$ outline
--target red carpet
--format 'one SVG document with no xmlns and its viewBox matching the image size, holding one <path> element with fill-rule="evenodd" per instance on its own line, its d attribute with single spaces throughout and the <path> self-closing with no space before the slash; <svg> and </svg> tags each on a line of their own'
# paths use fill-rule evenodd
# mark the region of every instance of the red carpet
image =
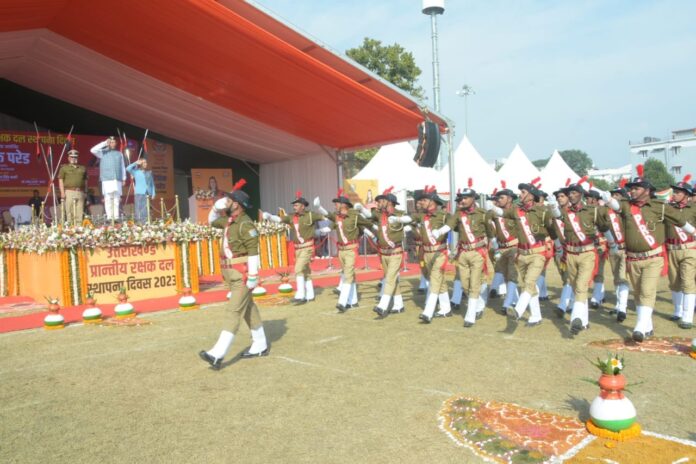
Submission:
<svg viewBox="0 0 696 464">
<path fill-rule="evenodd" d="M 340 267 L 337 259 L 330 260 L 317 258 L 312 261 L 312 271 L 317 273 L 312 276 L 315 287 L 320 288 L 336 286 L 340 279 Z M 45 311 L 14 317 L 0 318 L 0 333 L 16 331 L 42 327 L 44 318 L 49 312 Z M 130 301 L 138 314 L 174 309 L 178 308 L 179 295 L 169 297 L 137 301 Z M 358 282 L 381 279 L 382 273 L 377 256 L 371 255 L 365 260 L 361 255 L 356 262 L 356 278 Z M 204 291 L 194 295 L 200 305 L 226 301 L 227 290 L 221 289 Z M 64 318 L 66 324 L 82 321 L 82 313 L 88 305 L 61 308 L 60 313 Z M 32 303 L 32 298 L 20 297 L 0 298 L 0 305 L 5 305 L 19 303 Z M 409 263 L 406 271 L 402 271 L 400 275 L 404 277 L 419 275 L 419 265 Z M 113 316 L 115 304 L 100 304 L 96 305 L 101 309 L 104 318 Z M 201 286 L 204 287 L 206 283 L 222 283 L 222 278 L 218 276 L 206 276 L 201 278 Z M 279 282 L 261 283 L 270 295 L 277 293 Z M 277 280 L 277 272 L 273 270 L 261 271 L 261 279 Z"/>
</svg>

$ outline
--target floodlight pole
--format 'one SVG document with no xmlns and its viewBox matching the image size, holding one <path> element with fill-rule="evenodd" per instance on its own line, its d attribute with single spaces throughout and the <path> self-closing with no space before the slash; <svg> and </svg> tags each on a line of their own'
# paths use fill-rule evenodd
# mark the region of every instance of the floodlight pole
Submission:
<svg viewBox="0 0 696 464">
<path fill-rule="evenodd" d="M 439 72 L 437 18 L 437 15 L 444 14 L 444 0 L 422 0 L 422 13 L 431 17 L 431 36 L 433 60 L 433 87 L 434 109 L 438 114 L 440 111 L 440 93 Z M 436 168 L 441 169 L 444 164 L 442 157 L 438 157 Z"/>
<path fill-rule="evenodd" d="M 464 97 L 465 101 L 465 134 L 468 138 L 468 95 L 475 95 L 475 92 L 471 86 L 464 84 L 461 89 L 456 92 L 459 97 Z"/>
</svg>

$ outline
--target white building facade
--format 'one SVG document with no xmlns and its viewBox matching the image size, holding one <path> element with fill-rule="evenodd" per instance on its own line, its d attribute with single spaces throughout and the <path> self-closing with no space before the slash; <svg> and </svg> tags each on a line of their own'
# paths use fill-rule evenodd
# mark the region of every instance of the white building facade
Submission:
<svg viewBox="0 0 696 464">
<path fill-rule="evenodd" d="M 632 164 L 640 164 L 651 158 L 658 159 L 664 163 L 671 174 L 678 180 L 688 173 L 696 174 L 696 128 L 671 131 L 671 137 L 663 139 L 652 137 L 644 137 L 642 142 L 629 141 L 629 146 Z"/>
</svg>

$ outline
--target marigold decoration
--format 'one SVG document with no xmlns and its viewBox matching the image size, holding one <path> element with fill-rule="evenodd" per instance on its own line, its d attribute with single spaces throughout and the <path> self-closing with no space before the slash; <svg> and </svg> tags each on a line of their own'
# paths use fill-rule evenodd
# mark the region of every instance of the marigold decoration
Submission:
<svg viewBox="0 0 696 464">
<path fill-rule="evenodd" d="M 60 308 L 58 299 L 53 297 L 45 297 L 48 303 L 48 308 L 49 314 L 46 315 L 44 319 L 44 328 L 47 330 L 53 330 L 60 329 L 64 328 L 64 318 L 59 312 Z"/>
<path fill-rule="evenodd" d="M 78 305 L 83 304 L 82 296 L 87 292 L 87 266 L 85 258 L 84 251 L 75 248 L 71 248 L 60 253 L 63 300 L 71 305 Z"/>
<path fill-rule="evenodd" d="M 691 346 L 691 350 L 689 353 L 690 357 L 694 359 L 696 359 L 696 339 L 695 337 L 692 341 Z"/>
<path fill-rule="evenodd" d="M 176 243 L 175 254 L 176 287 L 178 292 L 182 292 L 184 288 L 190 288 L 194 294 L 199 292 L 199 281 L 198 274 L 195 270 L 197 269 L 197 257 L 193 243 L 188 242 Z"/>
<path fill-rule="evenodd" d="M 199 309 L 199 305 L 197 303 L 196 298 L 192 294 L 191 288 L 186 287 L 182 289 L 183 296 L 179 300 L 179 309 L 183 311 L 188 311 L 195 310 Z"/>
<path fill-rule="evenodd" d="M 17 268 L 17 261 L 18 259 L 16 250 L 6 249 L 0 249 L 0 297 L 13 296 L 18 295 Z"/>
<path fill-rule="evenodd" d="M 624 361 L 617 353 L 605 359 L 598 359 L 593 363 L 602 373 L 597 383 L 600 388 L 600 395 L 593 400 L 590 407 L 590 422 L 595 426 L 591 429 L 587 428 L 591 433 L 606 438 L 618 436 L 623 440 L 636 436 L 635 428 L 636 412 L 634 405 L 623 393 L 626 383 L 625 377 L 621 373 L 624 367 Z M 599 435 L 592 431 L 596 429 L 601 429 L 611 433 Z M 640 434 L 639 426 L 636 433 Z M 627 431 L 622 435 L 622 431 Z"/>
</svg>

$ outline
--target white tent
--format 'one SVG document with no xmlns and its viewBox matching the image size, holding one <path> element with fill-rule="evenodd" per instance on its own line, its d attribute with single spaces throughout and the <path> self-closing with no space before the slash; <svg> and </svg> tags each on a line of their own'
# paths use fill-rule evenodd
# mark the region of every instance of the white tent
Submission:
<svg viewBox="0 0 696 464">
<path fill-rule="evenodd" d="M 574 183 L 580 178 L 567 164 L 556 149 L 545 167 L 541 170 L 542 184 L 542 189 L 549 193 L 553 192 L 566 185 L 567 180 L 570 179 L 570 183 Z"/>
<path fill-rule="evenodd" d="M 531 162 L 524 153 L 518 143 L 511 152 L 502 168 L 498 172 L 499 178 L 507 183 L 509 189 L 516 190 L 519 183 L 527 183 L 540 176 L 540 172 Z M 542 189 L 546 191 L 546 186 L 542 184 Z"/>
<path fill-rule="evenodd" d="M 455 167 L 455 192 L 459 189 L 467 188 L 468 183 L 468 179 L 472 178 L 473 183 L 472 188 L 481 193 L 490 193 L 496 188 L 500 187 L 498 174 L 491 165 L 487 163 L 465 135 L 454 153 Z M 437 173 L 437 179 L 435 183 L 439 192 L 449 192 L 450 188 L 449 179 L 449 165 L 445 165 L 442 170 Z"/>
</svg>

